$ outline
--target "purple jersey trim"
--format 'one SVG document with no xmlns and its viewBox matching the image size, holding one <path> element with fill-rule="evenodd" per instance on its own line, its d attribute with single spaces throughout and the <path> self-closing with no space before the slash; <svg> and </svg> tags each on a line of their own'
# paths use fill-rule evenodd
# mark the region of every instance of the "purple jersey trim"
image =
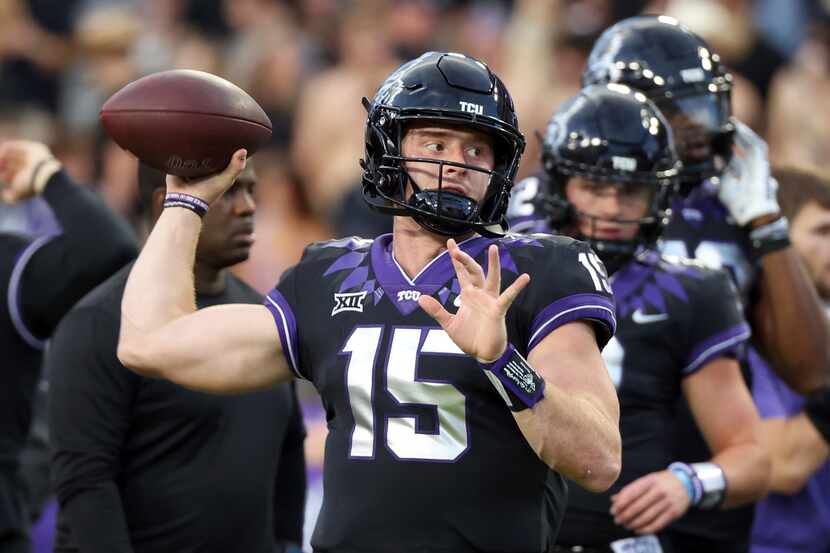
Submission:
<svg viewBox="0 0 830 553">
<path fill-rule="evenodd" d="M 686 377 L 691 374 L 715 358 L 732 353 L 747 340 L 751 335 L 751 330 L 747 323 L 742 323 L 727 330 L 706 339 L 693 348 L 686 366 L 682 372 Z"/>
<path fill-rule="evenodd" d="M 45 346 L 45 341 L 38 338 L 28 328 L 23 318 L 21 302 L 21 284 L 23 273 L 28 262 L 36 252 L 57 235 L 47 235 L 33 241 L 22 251 L 15 264 L 10 277 L 7 294 L 7 299 L 11 320 L 20 337 L 32 348 L 42 350 Z"/>
<path fill-rule="evenodd" d="M 307 379 L 299 370 L 299 366 L 297 361 L 298 345 L 298 340 L 296 320 L 290 305 L 279 291 L 274 288 L 266 297 L 264 304 L 270 311 L 275 321 L 285 356 L 292 371 L 299 378 Z"/>
<path fill-rule="evenodd" d="M 555 301 L 543 309 L 534 319 L 531 325 L 528 353 L 543 339 L 555 329 L 567 323 L 583 319 L 589 319 L 598 321 L 606 325 L 612 336 L 616 329 L 616 322 L 614 306 L 610 299 L 602 295 L 593 293 L 582 293 L 568 296 Z"/>
</svg>

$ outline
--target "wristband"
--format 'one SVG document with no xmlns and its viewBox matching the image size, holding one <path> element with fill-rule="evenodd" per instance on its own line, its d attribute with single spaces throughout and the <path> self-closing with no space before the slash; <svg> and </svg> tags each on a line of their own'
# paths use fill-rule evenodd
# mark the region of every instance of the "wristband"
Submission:
<svg viewBox="0 0 830 553">
<path fill-rule="evenodd" d="M 726 478 L 723 470 L 719 465 L 709 462 L 702 463 L 693 463 L 691 466 L 695 473 L 703 488 L 703 495 L 696 506 L 700 509 L 713 509 L 720 506 L 724 501 L 726 494 Z"/>
<path fill-rule="evenodd" d="M 519 412 L 533 406 L 543 398 L 544 394 L 545 381 L 520 354 L 512 344 L 508 343 L 506 350 L 501 357 L 491 363 L 478 363 L 512 412 Z"/>
<path fill-rule="evenodd" d="M 716 464 L 710 462 L 689 464 L 680 462 L 675 462 L 669 465 L 668 469 L 683 481 L 683 475 L 691 481 L 691 488 L 687 487 L 692 505 L 700 509 L 709 510 L 717 507 L 725 500 L 726 490 L 726 480 L 722 468 Z"/>
<path fill-rule="evenodd" d="M 195 196 L 188 194 L 173 192 L 167 193 L 163 204 L 164 208 L 173 207 L 179 207 L 187 209 L 195 213 L 201 218 L 207 213 L 209 206 L 205 201 Z"/>
<path fill-rule="evenodd" d="M 669 465 L 668 470 L 683 480 L 683 477 L 689 481 L 689 486 L 687 490 L 690 500 L 692 506 L 697 506 L 701 501 L 703 494 L 703 487 L 691 465 L 681 462 L 674 462 Z"/>
<path fill-rule="evenodd" d="M 751 246 L 751 255 L 754 260 L 758 260 L 762 257 L 770 253 L 784 249 L 790 246 L 789 231 L 789 226 L 787 218 L 782 216 L 774 221 L 754 229 L 749 234 Z"/>
<path fill-rule="evenodd" d="M 45 188 L 50 178 L 54 173 L 54 171 L 45 178 L 39 178 L 45 166 L 52 164 L 57 164 L 57 168 L 60 168 L 60 163 L 55 157 L 48 157 L 37 162 L 33 169 L 29 184 L 29 189 L 33 191 L 37 194 L 41 194 Z"/>
<path fill-rule="evenodd" d="M 694 504 L 695 496 L 695 488 L 691 475 L 685 470 L 675 465 L 681 464 L 683 463 L 672 463 L 668 468 L 669 471 L 681 481 L 687 492 L 689 498 L 690 504 Z"/>
<path fill-rule="evenodd" d="M 826 442 L 830 445 L 830 386 L 826 386 L 810 393 L 804 407 L 804 411 L 806 415 Z"/>
</svg>

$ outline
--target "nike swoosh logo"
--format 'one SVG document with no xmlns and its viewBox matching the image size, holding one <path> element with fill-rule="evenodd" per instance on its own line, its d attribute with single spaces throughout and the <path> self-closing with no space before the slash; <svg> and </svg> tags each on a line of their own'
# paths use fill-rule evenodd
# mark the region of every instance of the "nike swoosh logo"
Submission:
<svg viewBox="0 0 830 553">
<path fill-rule="evenodd" d="M 643 309 L 639 308 L 632 313 L 632 320 L 636 323 L 641 324 L 645 324 L 657 322 L 667 320 L 669 316 L 667 313 L 657 314 L 644 314 L 642 310 Z"/>
</svg>

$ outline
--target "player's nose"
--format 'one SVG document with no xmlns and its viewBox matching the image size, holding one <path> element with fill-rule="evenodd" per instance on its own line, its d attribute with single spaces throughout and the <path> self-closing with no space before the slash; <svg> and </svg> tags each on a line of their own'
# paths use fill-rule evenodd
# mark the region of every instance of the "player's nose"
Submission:
<svg viewBox="0 0 830 553">
<path fill-rule="evenodd" d="M 248 215 L 252 215 L 256 209 L 256 202 L 253 193 L 246 190 L 242 190 L 234 196 L 234 202 L 233 206 L 235 214 L 239 216 Z"/>
</svg>

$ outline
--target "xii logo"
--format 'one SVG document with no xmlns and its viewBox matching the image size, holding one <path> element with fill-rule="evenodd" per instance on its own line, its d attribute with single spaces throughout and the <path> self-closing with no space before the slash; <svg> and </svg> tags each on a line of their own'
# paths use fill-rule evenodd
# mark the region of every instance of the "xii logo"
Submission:
<svg viewBox="0 0 830 553">
<path fill-rule="evenodd" d="M 335 293 L 334 296 L 335 304 L 330 316 L 333 316 L 341 312 L 346 311 L 363 312 L 364 305 L 363 303 L 368 292 L 364 290 L 365 291 L 350 293 Z"/>
</svg>

